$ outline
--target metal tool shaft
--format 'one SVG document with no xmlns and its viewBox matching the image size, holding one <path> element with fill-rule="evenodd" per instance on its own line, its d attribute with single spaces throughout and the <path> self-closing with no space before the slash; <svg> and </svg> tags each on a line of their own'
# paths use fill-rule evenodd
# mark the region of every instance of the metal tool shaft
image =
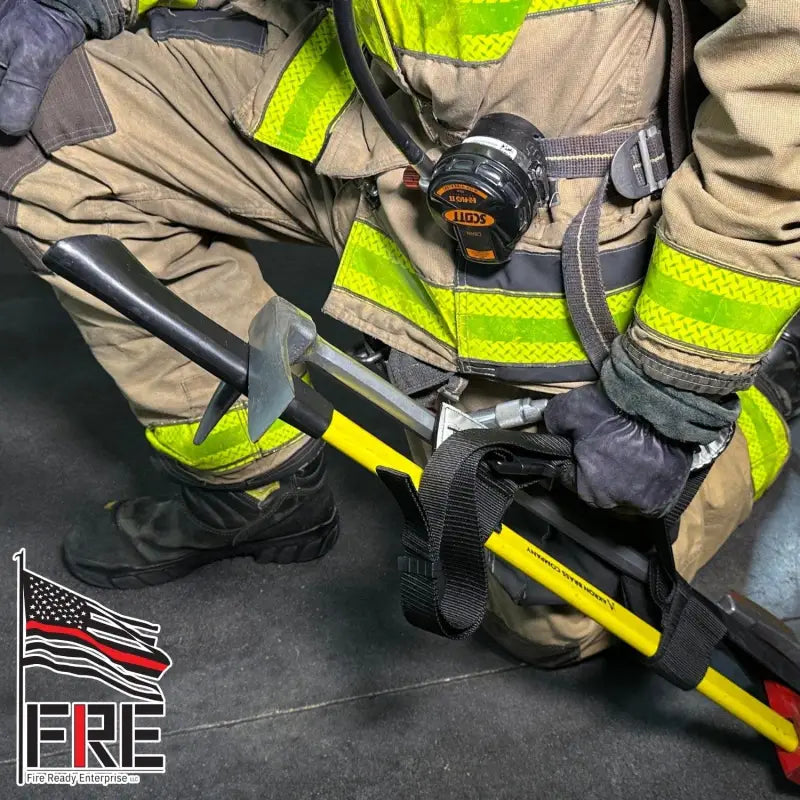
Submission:
<svg viewBox="0 0 800 800">
<path fill-rule="evenodd" d="M 318 336 L 305 355 L 305 360 L 319 367 L 343 384 L 380 408 L 410 430 L 428 441 L 432 440 L 436 424 L 436 416 L 420 405 L 373 371 Z"/>
</svg>

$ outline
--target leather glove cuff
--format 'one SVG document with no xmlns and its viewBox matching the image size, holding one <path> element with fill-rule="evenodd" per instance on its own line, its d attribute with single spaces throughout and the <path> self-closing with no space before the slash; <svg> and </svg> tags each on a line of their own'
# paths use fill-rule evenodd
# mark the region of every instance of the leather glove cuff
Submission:
<svg viewBox="0 0 800 800">
<path fill-rule="evenodd" d="M 645 375 L 627 353 L 624 346 L 625 336 L 621 335 L 612 344 L 611 355 L 602 366 L 601 383 L 608 397 L 619 409 L 632 416 L 646 420 L 660 435 L 676 441 L 697 444 L 709 444 L 718 438 L 721 432 L 735 423 L 740 411 L 739 398 L 734 394 L 715 399 L 662 384 Z"/>
<path fill-rule="evenodd" d="M 88 38 L 111 39 L 123 31 L 128 21 L 129 13 L 121 0 L 37 0 L 41 4 L 49 7 L 75 19 L 84 25 Z"/>
</svg>

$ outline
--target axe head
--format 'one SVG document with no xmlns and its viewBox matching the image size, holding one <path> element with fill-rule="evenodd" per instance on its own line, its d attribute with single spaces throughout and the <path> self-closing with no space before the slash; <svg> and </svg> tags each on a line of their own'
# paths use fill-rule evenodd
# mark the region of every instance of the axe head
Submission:
<svg viewBox="0 0 800 800">
<path fill-rule="evenodd" d="M 301 361 L 314 344 L 317 336 L 315 324 L 309 316 L 283 298 L 273 297 L 263 307 L 253 319 L 249 332 L 248 400 L 248 431 L 251 441 L 257 441 L 282 414 L 294 398 L 294 384 L 291 366 Z"/>
</svg>

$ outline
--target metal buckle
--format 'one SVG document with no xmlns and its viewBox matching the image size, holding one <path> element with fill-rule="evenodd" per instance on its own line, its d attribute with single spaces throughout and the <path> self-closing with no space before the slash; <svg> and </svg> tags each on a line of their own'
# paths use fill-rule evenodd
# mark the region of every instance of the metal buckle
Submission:
<svg viewBox="0 0 800 800">
<path fill-rule="evenodd" d="M 446 384 L 440 387 L 437 391 L 438 395 L 447 403 L 454 404 L 459 402 L 463 393 L 466 389 L 468 385 L 468 379 L 458 374 L 453 374 L 449 379 Z"/>
<path fill-rule="evenodd" d="M 713 463 L 724 451 L 732 440 L 735 430 L 735 426 L 729 425 L 710 443 L 698 446 L 694 453 L 690 471 L 694 472 Z"/>
<path fill-rule="evenodd" d="M 630 135 L 617 150 L 611 162 L 610 177 L 615 188 L 622 196 L 633 200 L 640 199 L 661 190 L 666 184 L 666 179 L 656 180 L 652 159 L 648 145 L 649 140 L 655 137 L 660 132 L 657 126 L 653 125 L 648 128 L 640 130 Z M 643 175 L 644 182 L 637 176 L 634 166 L 634 152 L 638 153 Z"/>
<path fill-rule="evenodd" d="M 347 351 L 347 355 L 353 358 L 360 363 L 366 366 L 371 367 L 386 361 L 388 356 L 389 347 L 374 337 L 368 335 L 364 335 L 362 341 Z"/>
</svg>

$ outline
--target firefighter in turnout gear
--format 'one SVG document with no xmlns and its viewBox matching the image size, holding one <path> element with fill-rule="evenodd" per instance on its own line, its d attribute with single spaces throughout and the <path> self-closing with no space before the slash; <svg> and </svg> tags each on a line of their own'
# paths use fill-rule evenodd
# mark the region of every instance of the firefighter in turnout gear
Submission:
<svg viewBox="0 0 800 800">
<path fill-rule="evenodd" d="M 75 576 L 95 585 L 125 588 L 164 582 L 211 561 L 241 554 L 283 563 L 322 556 L 335 542 L 339 525 L 319 446 L 280 420 L 255 444 L 248 439 L 246 403 L 237 403 L 202 446 L 192 442 L 216 380 L 195 364 L 45 268 L 40 257 L 53 242 L 75 235 L 101 234 L 117 238 L 180 297 L 244 339 L 252 317 L 272 295 L 244 241 L 291 240 L 334 247 L 340 262 L 324 311 L 389 347 L 388 374 L 409 394 L 433 402 L 445 391 L 467 410 L 531 391 L 552 396 L 544 423 L 574 441 L 578 495 L 588 504 L 654 514 L 682 493 L 696 447 L 728 442 L 683 518 L 674 551 L 679 570 L 688 580 L 710 559 L 775 479 L 790 453 L 786 420 L 797 407 L 800 334 L 791 321 L 800 304 L 800 157 L 796 137 L 800 90 L 796 61 L 800 6 L 768 0 L 704 0 L 705 36 L 692 35 L 683 0 L 353 0 L 355 26 L 373 78 L 395 120 L 422 149 L 416 169 L 363 100 L 337 34 L 336 4 L 266 0 L 6 0 L 0 8 L 0 162 L 3 229 L 56 294 L 99 361 L 125 395 L 160 463 L 182 487 L 181 499 L 136 498 L 115 503 L 96 530 L 71 533 L 63 544 L 66 563 Z M 610 641 L 606 630 L 567 606 L 538 602 L 510 568 L 492 573 L 487 630 L 509 649 L 532 663 L 555 667 L 598 652 Z M 692 55 L 706 94 L 695 115 L 688 90 Z"/>
</svg>

